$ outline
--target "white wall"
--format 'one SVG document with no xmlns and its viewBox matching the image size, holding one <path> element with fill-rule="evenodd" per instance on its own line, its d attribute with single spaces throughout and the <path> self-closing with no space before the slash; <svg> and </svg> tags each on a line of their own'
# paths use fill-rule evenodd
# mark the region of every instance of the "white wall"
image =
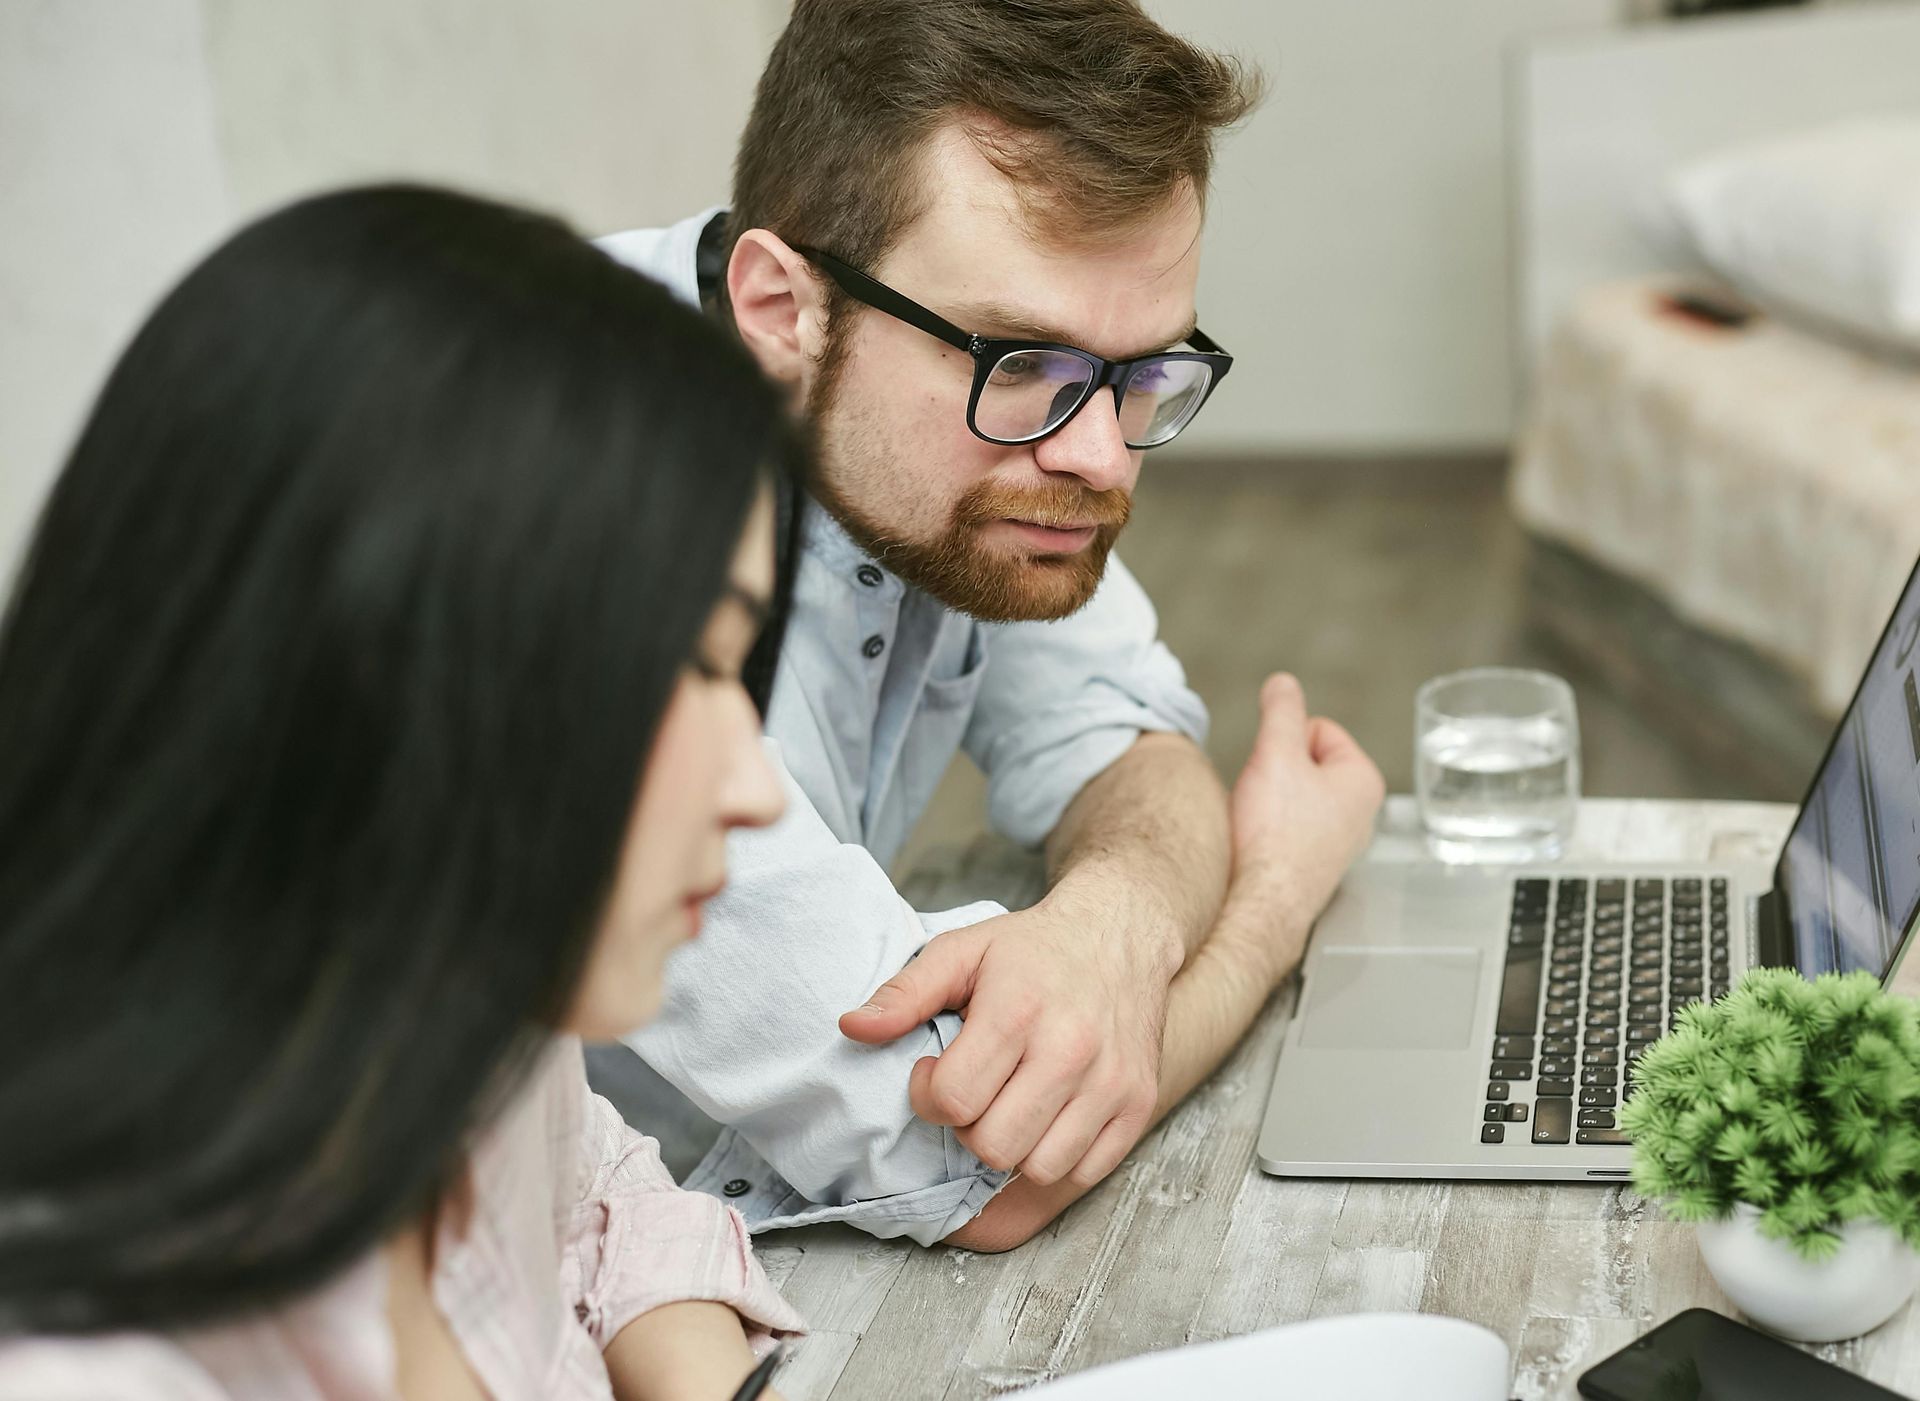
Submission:
<svg viewBox="0 0 1920 1401">
<path fill-rule="evenodd" d="M 1506 53 L 1521 36 L 1612 24 L 1621 0 L 1148 0 L 1168 27 L 1254 59 L 1270 79 L 1267 105 L 1221 151 L 1202 273 L 1200 323 L 1239 358 L 1233 376 L 1190 432 L 1194 446 L 1246 452 L 1474 450 L 1506 442 L 1513 414 L 1504 95 Z"/>
<path fill-rule="evenodd" d="M 39 500 L 89 397 L 143 310 L 225 226 L 227 198 L 218 155 L 196 0 L 0 0 L 0 574 L 7 575 Z"/>
<path fill-rule="evenodd" d="M 238 0 L 0 0 L 0 580 L 9 575 L 34 511 L 119 346 L 167 285 L 236 223 L 293 195 L 350 181 L 399 175 L 452 183 L 553 208 L 591 233 L 665 220 L 726 198 L 734 143 L 763 60 L 786 12 L 781 0 Z"/>
<path fill-rule="evenodd" d="M 161 289 L 221 232 L 265 206 L 319 186 L 382 176 L 428 177 L 536 202 L 593 231 L 660 221 L 725 197 L 735 139 L 764 55 L 786 13 L 778 0 L 0 0 L 0 569 L 8 566 L 27 520 L 115 349 Z M 1240 369 L 1193 432 L 1193 447 L 1274 453 L 1478 448 L 1505 440 L 1511 410 L 1502 64 L 1517 35 L 1606 23 L 1625 0 L 1147 0 L 1170 27 L 1253 58 L 1271 78 L 1269 103 L 1222 151 L 1202 289 L 1202 324 L 1241 357 Z"/>
</svg>

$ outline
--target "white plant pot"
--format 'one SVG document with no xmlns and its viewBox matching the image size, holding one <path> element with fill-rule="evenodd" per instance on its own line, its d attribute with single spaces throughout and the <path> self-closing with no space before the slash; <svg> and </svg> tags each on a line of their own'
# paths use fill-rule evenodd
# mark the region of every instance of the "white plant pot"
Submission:
<svg viewBox="0 0 1920 1401">
<path fill-rule="evenodd" d="M 1802 1342 L 1826 1342 L 1855 1337 L 1883 1323 L 1906 1302 L 1920 1282 L 1920 1255 L 1894 1232 L 1878 1222 L 1851 1221 L 1842 1228 L 1840 1248 L 1831 1258 L 1816 1262 L 1806 1260 L 1783 1243 L 1758 1233 L 1758 1210 L 1740 1203 L 1726 1220 L 1699 1223 L 1696 1228 L 1701 1256 L 1728 1299 L 1754 1322 L 1783 1337 Z"/>
</svg>

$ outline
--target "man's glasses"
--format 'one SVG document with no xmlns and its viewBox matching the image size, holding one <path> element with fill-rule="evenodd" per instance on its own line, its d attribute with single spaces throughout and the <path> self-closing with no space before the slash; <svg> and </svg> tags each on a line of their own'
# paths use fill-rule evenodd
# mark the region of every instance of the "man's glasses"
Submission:
<svg viewBox="0 0 1920 1401">
<path fill-rule="evenodd" d="M 1191 422 L 1232 363 L 1232 357 L 1196 328 L 1186 339 L 1197 350 L 1161 352 L 1115 362 L 1071 346 L 1039 341 L 988 338 L 965 331 L 926 308 L 823 250 L 791 245 L 855 299 L 972 355 L 976 365 L 966 419 L 971 432 L 990 443 L 1011 446 L 1030 444 L 1059 431 L 1100 389 L 1113 389 L 1121 433 L 1129 449 L 1155 448 L 1171 440 Z"/>
</svg>

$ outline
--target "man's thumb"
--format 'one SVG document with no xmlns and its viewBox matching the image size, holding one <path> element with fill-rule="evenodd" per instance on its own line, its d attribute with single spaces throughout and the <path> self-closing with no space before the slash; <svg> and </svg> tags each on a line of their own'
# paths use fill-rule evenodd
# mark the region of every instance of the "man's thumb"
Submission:
<svg viewBox="0 0 1920 1401">
<path fill-rule="evenodd" d="M 843 1034 L 854 1040 L 871 1044 L 893 1040 L 928 1022 L 940 1011 L 964 1008 L 970 998 L 978 966 L 978 952 L 972 942 L 942 937 L 932 940 L 906 968 L 875 990 L 864 1005 L 843 1015 L 838 1021 Z"/>
</svg>

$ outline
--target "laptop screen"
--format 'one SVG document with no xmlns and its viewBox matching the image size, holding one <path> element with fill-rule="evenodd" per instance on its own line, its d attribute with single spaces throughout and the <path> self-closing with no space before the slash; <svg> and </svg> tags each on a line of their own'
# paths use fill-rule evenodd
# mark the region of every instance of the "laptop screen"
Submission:
<svg viewBox="0 0 1920 1401">
<path fill-rule="evenodd" d="M 1776 890 L 1784 895 L 1795 965 L 1809 978 L 1825 971 L 1865 970 L 1883 978 L 1920 910 L 1920 691 L 1916 691 L 1916 667 L 1920 667 L 1920 568 L 1910 578 L 1790 834 L 1776 874 Z"/>
</svg>

